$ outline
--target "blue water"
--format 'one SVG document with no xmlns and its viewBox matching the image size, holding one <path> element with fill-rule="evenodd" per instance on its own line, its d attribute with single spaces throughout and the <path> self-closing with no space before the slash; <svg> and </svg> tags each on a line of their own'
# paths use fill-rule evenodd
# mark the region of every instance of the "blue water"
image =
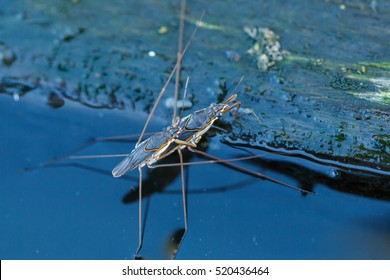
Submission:
<svg viewBox="0 0 390 280">
<path fill-rule="evenodd" d="M 131 188 L 136 191 L 138 184 L 138 172 L 133 170 L 124 180 L 111 177 L 111 170 L 120 159 L 64 160 L 49 168 L 38 168 L 29 172 L 23 171 L 25 167 L 34 168 L 54 157 L 78 147 L 93 137 L 139 133 L 147 116 L 137 112 L 89 109 L 68 101 L 60 109 L 52 109 L 38 96 L 31 94 L 16 102 L 10 96 L 0 95 L 1 176 L 0 181 L 0 259 L 131 259 L 138 244 L 138 204 L 129 195 Z M 318 180 L 314 185 L 315 196 L 310 195 L 304 196 L 297 192 L 267 181 L 251 177 L 217 164 L 190 166 L 188 170 L 188 205 L 189 231 L 177 256 L 178 259 L 390 259 L 390 204 L 387 200 L 368 198 L 332 188 Z M 152 185 L 161 186 L 167 180 L 167 186 L 147 196 L 143 201 L 147 212 L 142 255 L 148 259 L 160 259 L 170 257 L 166 249 L 169 238 L 174 231 L 183 227 L 183 217 L 180 176 L 169 177 L 168 172 L 175 171 L 167 169 L 149 178 L 144 170 L 145 177 L 151 179 Z M 129 152 L 135 143 L 108 142 L 95 145 L 78 154 L 108 154 Z M 237 157 L 242 151 L 220 144 L 220 136 L 209 139 L 208 153 L 227 158 Z M 303 177 L 311 175 L 304 173 L 313 170 L 328 176 L 334 168 L 295 158 L 289 158 L 297 164 L 302 164 Z M 246 166 L 290 184 L 299 185 L 287 171 L 284 175 L 260 165 L 250 164 Z M 156 119 L 151 126 L 151 131 L 158 131 L 169 122 Z M 277 160 L 284 157 L 268 154 L 265 158 Z M 143 189 L 154 189 L 146 181 Z M 266 152 L 253 150 L 256 154 Z M 194 157 L 190 160 L 200 160 Z"/>
</svg>

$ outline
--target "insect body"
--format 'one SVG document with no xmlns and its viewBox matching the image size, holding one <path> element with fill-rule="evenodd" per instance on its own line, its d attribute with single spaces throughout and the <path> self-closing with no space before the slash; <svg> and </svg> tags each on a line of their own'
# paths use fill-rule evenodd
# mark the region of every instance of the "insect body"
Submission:
<svg viewBox="0 0 390 280">
<path fill-rule="evenodd" d="M 211 105 L 203 109 L 197 111 L 183 118 L 175 117 L 172 122 L 172 125 L 161 132 L 155 134 L 142 142 L 138 142 L 133 150 L 113 169 L 112 173 L 114 177 L 119 177 L 136 168 L 137 166 L 139 173 L 139 243 L 136 256 L 142 247 L 142 167 L 147 166 L 152 168 L 154 163 L 176 151 L 179 153 L 180 161 L 182 184 L 184 219 L 185 228 L 178 246 L 179 248 L 188 229 L 187 216 L 183 169 L 183 160 L 181 150 L 187 147 L 195 153 L 197 144 L 218 118 L 235 108 L 237 111 L 241 103 L 236 100 L 237 94 L 233 94 L 221 103 Z"/>
<path fill-rule="evenodd" d="M 153 135 L 136 146 L 129 155 L 124 158 L 113 170 L 112 173 L 114 177 L 119 177 L 136 168 L 137 167 L 142 167 L 145 165 L 149 166 L 165 156 L 164 153 L 171 145 L 176 145 L 174 142 L 176 133 L 179 131 L 179 128 L 174 127 L 170 127 L 160 132 Z"/>
<path fill-rule="evenodd" d="M 203 135 L 207 132 L 215 121 L 220 117 L 234 108 L 238 109 L 241 102 L 235 102 L 237 95 L 233 93 L 228 99 L 218 104 L 212 104 L 208 107 L 197 111 L 185 117 L 174 120 L 172 125 L 161 132 L 157 133 L 153 135 L 136 146 L 128 156 L 124 159 L 113 169 L 112 173 L 114 177 L 119 177 L 136 168 L 137 167 L 150 166 L 159 160 L 169 155 L 180 148 L 190 147 L 195 148 Z"/>
<path fill-rule="evenodd" d="M 196 147 L 196 145 L 200 140 L 203 135 L 207 132 L 215 121 L 223 115 L 235 108 L 237 112 L 241 102 L 235 102 L 237 94 L 232 94 L 231 96 L 221 103 L 217 104 L 212 104 L 208 107 L 194 112 L 181 120 L 180 124 L 181 132 L 179 135 L 179 139 L 192 144 L 188 146 Z"/>
</svg>

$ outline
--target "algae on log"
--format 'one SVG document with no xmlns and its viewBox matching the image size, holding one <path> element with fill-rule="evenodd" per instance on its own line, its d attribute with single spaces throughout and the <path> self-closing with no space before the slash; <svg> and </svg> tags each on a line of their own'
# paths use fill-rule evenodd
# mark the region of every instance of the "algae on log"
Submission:
<svg viewBox="0 0 390 280">
<path fill-rule="evenodd" d="M 240 118 L 226 117 L 224 121 L 232 123 L 232 130 L 224 140 L 230 142 L 305 151 L 316 156 L 390 171 L 390 41 L 390 3 L 386 1 L 307 1 L 212 1 L 188 1 L 185 39 L 189 36 L 197 19 L 203 10 L 207 11 L 204 21 L 183 62 L 183 80 L 190 75 L 189 97 L 194 105 L 190 110 L 197 110 L 225 97 L 243 74 L 245 79 L 239 90 L 239 98 L 242 103 Z M 48 104 L 55 108 L 65 105 L 68 98 L 93 107 L 139 109 L 149 111 L 175 62 L 180 2 L 152 1 L 83 1 L 11 0 L 0 3 L 0 92 L 12 95 L 15 100 L 31 92 L 39 93 L 48 99 Z M 279 45 L 272 50 L 285 50 L 281 56 L 267 57 L 257 51 L 262 49 L 259 42 L 244 31 L 245 27 L 260 28 L 274 34 Z M 162 105 L 157 113 L 170 121 L 171 110 Z M 259 60 L 265 60 L 267 67 L 258 70 Z M 261 123 L 249 113 L 252 109 L 260 119 Z M 172 95 L 173 87 L 169 87 L 166 98 Z"/>
</svg>

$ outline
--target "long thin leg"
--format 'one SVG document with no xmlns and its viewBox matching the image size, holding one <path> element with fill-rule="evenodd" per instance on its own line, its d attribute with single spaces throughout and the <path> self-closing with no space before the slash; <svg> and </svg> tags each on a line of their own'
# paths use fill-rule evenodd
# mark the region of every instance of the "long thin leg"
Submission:
<svg viewBox="0 0 390 280">
<path fill-rule="evenodd" d="M 241 161 L 257 158 L 264 156 L 265 155 L 253 155 L 249 156 L 237 158 L 227 159 L 216 159 L 204 161 L 188 162 L 179 163 L 175 163 L 159 164 L 147 166 L 150 168 L 154 168 L 170 167 L 174 167 L 182 165 L 184 166 L 193 165 L 209 164 L 220 163 L 230 162 Z"/>
<path fill-rule="evenodd" d="M 300 191 L 300 192 L 313 195 L 314 193 L 285 183 L 272 178 L 263 174 L 241 166 L 237 165 L 225 160 L 221 159 L 217 157 L 201 151 L 188 147 L 189 150 L 193 152 L 212 159 L 217 160 L 226 165 L 232 167 L 232 168 L 243 172 L 260 178 L 265 179 L 267 180 L 289 188 Z"/>
<path fill-rule="evenodd" d="M 241 105 L 241 102 L 237 102 L 233 104 L 225 113 L 229 112 L 230 111 L 234 108 L 235 108 L 235 110 L 233 114 L 233 116 L 237 116 L 236 115 Z"/>
<path fill-rule="evenodd" d="M 179 250 L 184 239 L 187 233 L 188 229 L 188 220 L 187 213 L 188 215 L 187 208 L 187 201 L 185 185 L 184 171 L 183 158 L 182 152 L 179 148 L 178 151 L 178 152 L 180 160 L 181 175 L 182 193 L 183 206 L 184 222 L 184 230 L 183 235 L 182 235 L 176 251 L 173 255 L 172 258 L 175 258 L 176 255 Z"/>
<path fill-rule="evenodd" d="M 180 63 L 191 42 L 197 31 L 199 27 L 199 25 L 197 24 L 190 38 L 182 52 L 174 68 L 168 78 L 166 82 L 161 90 L 157 99 L 150 113 L 148 118 L 142 131 L 139 139 L 135 146 L 137 146 L 140 144 L 150 121 L 167 87 L 175 72 L 179 66 Z M 203 12 L 199 20 L 200 21 L 202 20 L 204 13 L 205 12 Z"/>
<path fill-rule="evenodd" d="M 69 156 L 68 159 L 87 159 L 104 158 L 122 157 L 125 157 L 129 155 L 128 153 L 126 154 L 109 154 L 91 155 L 73 156 Z"/>
<path fill-rule="evenodd" d="M 139 176 L 139 207 L 138 211 L 139 217 L 138 216 L 139 222 L 139 242 L 138 247 L 135 253 L 135 256 L 137 256 L 142 247 L 143 239 L 143 229 L 142 210 L 142 167 L 138 166 Z"/>
<path fill-rule="evenodd" d="M 181 67 L 181 58 L 183 41 L 184 25 L 184 20 L 186 1 L 182 0 L 181 3 L 180 21 L 179 28 L 178 49 L 177 56 L 177 60 L 178 66 L 176 71 L 175 92 L 175 100 L 173 117 L 172 122 L 174 122 L 176 118 L 177 114 L 177 103 L 179 92 L 180 77 Z"/>
<path fill-rule="evenodd" d="M 122 154 L 102 155 L 98 155 L 76 156 L 71 156 L 74 154 L 84 150 L 91 146 L 95 145 L 95 144 L 103 142 L 118 141 L 126 139 L 130 139 L 135 137 L 139 137 L 140 134 L 129 134 L 127 135 L 114 136 L 104 137 L 96 137 L 91 139 L 80 146 L 61 155 L 53 157 L 53 158 L 43 163 L 42 163 L 35 167 L 30 168 L 26 168 L 25 171 L 33 171 L 40 168 L 44 168 L 56 165 L 59 162 L 68 159 L 75 159 L 96 158 L 100 158 L 121 157 L 129 154 Z M 144 135 L 151 135 L 155 133 L 149 132 Z"/>
</svg>

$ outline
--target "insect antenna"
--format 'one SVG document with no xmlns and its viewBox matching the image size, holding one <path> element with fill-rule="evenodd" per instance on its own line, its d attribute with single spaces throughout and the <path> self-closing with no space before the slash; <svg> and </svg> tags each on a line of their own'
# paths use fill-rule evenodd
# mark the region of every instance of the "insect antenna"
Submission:
<svg viewBox="0 0 390 280">
<path fill-rule="evenodd" d="M 232 92 L 231 96 L 232 95 L 235 94 L 236 91 L 241 84 L 245 76 L 243 75 L 242 75 L 236 86 Z"/>
<path fill-rule="evenodd" d="M 235 93 L 242 82 L 244 78 L 244 74 L 240 79 L 232 92 L 228 98 L 222 102 L 222 104 L 226 104 L 230 102 L 231 101 L 235 100 L 237 96 L 237 94 Z"/>
<path fill-rule="evenodd" d="M 180 115 L 180 119 L 182 117 L 184 110 L 184 101 L 186 97 L 188 85 L 190 77 L 188 76 L 186 80 L 184 92 L 183 97 L 183 102 Z"/>
</svg>

